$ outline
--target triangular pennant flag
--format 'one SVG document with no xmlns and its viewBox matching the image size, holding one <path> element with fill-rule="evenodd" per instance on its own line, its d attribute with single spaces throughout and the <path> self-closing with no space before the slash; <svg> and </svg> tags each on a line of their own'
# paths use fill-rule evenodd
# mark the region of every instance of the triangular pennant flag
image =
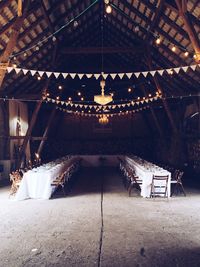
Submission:
<svg viewBox="0 0 200 267">
<path fill-rule="evenodd" d="M 18 74 L 21 70 L 21 68 L 15 68 L 15 72 Z"/>
<path fill-rule="evenodd" d="M 97 80 L 100 76 L 100 74 L 94 74 L 94 76 Z"/>
<path fill-rule="evenodd" d="M 70 75 L 72 79 L 74 79 L 76 75 L 76 73 L 69 73 L 69 75 Z"/>
<path fill-rule="evenodd" d="M 61 101 L 61 103 L 63 106 L 65 102 L 63 101 Z"/>
<path fill-rule="evenodd" d="M 29 70 L 25 69 L 22 69 L 22 71 L 24 74 L 25 76 Z"/>
<path fill-rule="evenodd" d="M 15 68 L 12 67 L 7 67 L 7 72 L 9 73 Z"/>
<path fill-rule="evenodd" d="M 86 74 L 87 79 L 88 78 L 92 78 L 93 74 Z"/>
<path fill-rule="evenodd" d="M 32 76 L 34 76 L 36 72 L 35 70 L 30 70 Z"/>
<path fill-rule="evenodd" d="M 198 65 L 192 65 L 189 67 L 193 70 L 195 70 L 197 66 Z"/>
<path fill-rule="evenodd" d="M 83 74 L 77 74 L 80 79 L 83 79 L 81 78 L 85 75 Z"/>
<path fill-rule="evenodd" d="M 118 75 L 120 78 L 121 80 L 124 76 L 124 73 L 118 73 Z"/>
<path fill-rule="evenodd" d="M 45 71 L 38 71 L 38 73 L 40 76 L 41 78 L 43 76 L 44 72 Z"/>
<path fill-rule="evenodd" d="M 52 72 L 47 72 L 46 70 L 45 74 L 46 72 L 47 77 L 50 77 L 52 74 Z"/>
<path fill-rule="evenodd" d="M 156 70 L 155 71 L 151 71 L 149 72 L 154 78 L 156 71 Z"/>
<path fill-rule="evenodd" d="M 79 105 L 80 108 L 84 107 L 82 106 L 84 105 Z"/>
<path fill-rule="evenodd" d="M 57 102 L 53 99 L 51 100 L 53 104 L 54 103 Z"/>
<path fill-rule="evenodd" d="M 162 76 L 164 71 L 165 70 L 158 70 L 158 73 Z M 171 70 L 171 69 L 170 68 L 170 70 Z"/>
<path fill-rule="evenodd" d="M 133 73 L 126 73 L 126 76 L 130 79 L 131 78 Z"/>
<path fill-rule="evenodd" d="M 115 78 L 117 74 L 115 73 L 110 74 L 111 78 L 114 79 L 115 79 Z"/>
<path fill-rule="evenodd" d="M 184 72 L 186 72 L 188 70 L 188 66 L 184 66 L 186 67 L 181 67 Z"/>
<path fill-rule="evenodd" d="M 142 100 L 141 102 L 143 105 L 144 101 L 144 100 Z"/>
<path fill-rule="evenodd" d="M 56 103 L 59 104 L 61 102 L 58 100 L 56 100 Z"/>
<path fill-rule="evenodd" d="M 175 68 L 173 68 L 176 73 L 178 74 L 181 68 L 179 67 Z"/>
<path fill-rule="evenodd" d="M 133 74 L 138 78 L 141 73 L 140 72 L 136 72 L 136 73 Z"/>
<path fill-rule="evenodd" d="M 104 79 L 106 79 L 108 75 L 108 74 L 103 73 L 102 75 Z"/>
<path fill-rule="evenodd" d="M 149 72 L 147 70 L 146 72 L 142 72 L 143 76 L 146 77 Z"/>
<path fill-rule="evenodd" d="M 68 73 L 62 73 L 63 78 L 66 79 L 66 77 L 70 74 Z"/>
<path fill-rule="evenodd" d="M 58 72 L 53 72 L 54 75 L 57 79 L 59 77 L 60 73 Z"/>
<path fill-rule="evenodd" d="M 122 104 L 122 107 L 125 107 L 126 105 L 127 104 Z"/>
<path fill-rule="evenodd" d="M 149 101 L 149 99 L 145 99 L 145 102 L 148 103 Z"/>
</svg>

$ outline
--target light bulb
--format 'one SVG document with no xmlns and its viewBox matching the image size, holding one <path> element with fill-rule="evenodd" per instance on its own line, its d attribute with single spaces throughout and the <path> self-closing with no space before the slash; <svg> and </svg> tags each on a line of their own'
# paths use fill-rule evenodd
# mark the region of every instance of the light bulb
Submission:
<svg viewBox="0 0 200 267">
<path fill-rule="evenodd" d="M 109 14 L 112 12 L 112 8 L 109 4 L 106 8 L 106 13 Z"/>
<path fill-rule="evenodd" d="M 187 50 L 184 54 L 185 58 L 186 57 L 190 54 L 189 53 Z"/>
<path fill-rule="evenodd" d="M 176 47 L 174 45 L 172 48 L 173 53 L 174 52 L 176 51 Z"/>
<path fill-rule="evenodd" d="M 159 36 L 156 40 L 156 44 L 159 45 L 161 42 L 161 38 Z"/>
</svg>

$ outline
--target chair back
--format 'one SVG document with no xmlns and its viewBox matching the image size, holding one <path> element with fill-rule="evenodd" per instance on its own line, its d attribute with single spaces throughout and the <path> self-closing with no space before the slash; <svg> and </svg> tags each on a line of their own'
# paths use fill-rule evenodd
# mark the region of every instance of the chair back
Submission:
<svg viewBox="0 0 200 267">
<path fill-rule="evenodd" d="M 151 187 L 151 192 L 150 197 L 154 197 L 158 196 L 163 197 L 168 197 L 167 193 L 168 185 L 169 175 L 167 175 L 163 176 L 153 175 Z"/>
</svg>

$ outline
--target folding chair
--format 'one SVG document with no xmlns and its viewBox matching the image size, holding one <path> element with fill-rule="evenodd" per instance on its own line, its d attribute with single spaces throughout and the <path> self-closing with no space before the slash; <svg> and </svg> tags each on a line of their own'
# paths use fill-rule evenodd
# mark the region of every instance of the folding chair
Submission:
<svg viewBox="0 0 200 267">
<path fill-rule="evenodd" d="M 172 180 L 171 179 L 171 184 L 174 184 L 175 185 L 173 189 L 172 191 L 171 189 L 171 196 L 173 195 L 175 191 L 178 192 L 178 187 L 180 192 L 182 191 L 185 197 L 186 195 L 182 182 L 182 177 L 184 173 L 184 172 L 177 170 L 176 170 L 174 174 L 174 176 Z"/>
<path fill-rule="evenodd" d="M 22 176 L 19 171 L 14 171 L 16 172 L 12 172 L 10 175 L 10 180 L 12 183 L 10 191 L 10 196 L 13 195 L 15 195 L 20 185 L 22 178 Z"/>
<path fill-rule="evenodd" d="M 131 196 L 131 192 L 133 188 L 135 188 L 140 191 L 141 191 L 142 179 L 141 179 L 133 173 L 131 177 L 131 181 L 128 189 L 129 197 Z"/>
<path fill-rule="evenodd" d="M 66 172 L 63 173 L 56 178 L 51 184 L 51 186 L 55 187 L 55 191 L 53 193 L 57 190 L 59 186 L 62 188 L 62 193 L 63 191 L 64 196 L 66 196 L 65 187 L 64 189 L 65 185 L 65 180 Z"/>
<path fill-rule="evenodd" d="M 163 176 L 153 175 L 151 187 L 150 197 L 152 198 L 153 197 L 168 197 L 168 190 L 167 192 L 168 186 L 168 182 L 169 176 L 167 175 Z"/>
</svg>

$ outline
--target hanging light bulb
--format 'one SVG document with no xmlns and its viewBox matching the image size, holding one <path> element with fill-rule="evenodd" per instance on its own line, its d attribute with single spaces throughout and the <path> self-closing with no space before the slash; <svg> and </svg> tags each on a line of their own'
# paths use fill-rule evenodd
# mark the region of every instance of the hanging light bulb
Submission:
<svg viewBox="0 0 200 267">
<path fill-rule="evenodd" d="M 184 54 L 185 57 L 188 57 L 189 53 L 187 50 Z"/>
<path fill-rule="evenodd" d="M 156 41 L 155 41 L 158 46 L 161 42 L 161 38 L 159 37 L 157 37 Z"/>
<path fill-rule="evenodd" d="M 78 92 L 78 96 L 81 96 L 81 92 Z"/>
<path fill-rule="evenodd" d="M 128 92 L 131 93 L 132 92 L 132 88 L 128 88 Z"/>
<path fill-rule="evenodd" d="M 112 7 L 109 5 L 107 5 L 106 8 L 106 13 L 109 14 L 112 12 Z"/>
<path fill-rule="evenodd" d="M 174 45 L 172 48 L 173 53 L 174 52 L 176 51 L 176 47 Z"/>
<path fill-rule="evenodd" d="M 39 80 L 41 80 L 41 76 L 37 76 L 37 80 L 41 81 Z"/>
<path fill-rule="evenodd" d="M 55 41 L 57 40 L 55 36 L 53 36 L 52 39 L 53 42 L 57 42 Z"/>
<path fill-rule="evenodd" d="M 81 97 L 81 101 L 84 101 L 84 99 L 85 98 Z"/>
<path fill-rule="evenodd" d="M 58 88 L 60 90 L 64 89 L 63 88 L 62 85 L 59 85 Z"/>
</svg>

